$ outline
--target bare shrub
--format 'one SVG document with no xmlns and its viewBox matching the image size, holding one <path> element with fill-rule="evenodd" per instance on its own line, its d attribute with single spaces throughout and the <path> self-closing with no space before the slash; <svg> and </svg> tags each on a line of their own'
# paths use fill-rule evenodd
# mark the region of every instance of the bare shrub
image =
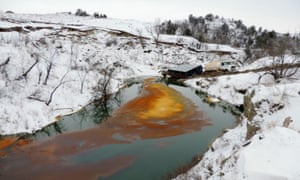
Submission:
<svg viewBox="0 0 300 180">
<path fill-rule="evenodd" d="M 89 14 L 85 11 L 81 9 L 77 9 L 75 13 L 76 16 L 89 16 Z"/>
<path fill-rule="evenodd" d="M 105 44 L 107 47 L 111 47 L 113 45 L 117 45 L 117 40 L 114 38 L 110 38 L 112 39 L 107 40 Z"/>
<path fill-rule="evenodd" d="M 284 127 L 288 128 L 290 124 L 290 123 L 294 122 L 293 121 L 290 116 L 289 116 L 285 118 L 283 122 L 283 127 Z"/>
<path fill-rule="evenodd" d="M 100 14 L 97 12 L 96 12 L 93 14 L 94 18 L 107 18 L 107 15 L 105 14 Z"/>
</svg>

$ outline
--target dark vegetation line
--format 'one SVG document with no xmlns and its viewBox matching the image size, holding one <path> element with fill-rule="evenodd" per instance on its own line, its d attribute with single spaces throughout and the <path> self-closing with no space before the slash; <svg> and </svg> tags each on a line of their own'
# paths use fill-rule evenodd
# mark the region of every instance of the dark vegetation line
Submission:
<svg viewBox="0 0 300 180">
<path fill-rule="evenodd" d="M 179 21 L 173 21 L 169 20 L 161 23 L 157 21 L 159 28 L 161 34 L 180 35 L 190 36 L 193 37 L 201 42 L 221 44 L 227 44 L 233 46 L 233 47 L 244 48 L 246 55 L 245 61 L 251 62 L 263 57 L 268 56 L 272 56 L 276 53 L 277 49 L 276 47 L 282 47 L 283 41 L 285 45 L 285 49 L 289 51 L 289 53 L 294 54 L 300 54 L 300 33 L 292 35 L 289 33 L 278 33 L 273 30 L 269 31 L 260 27 L 251 26 L 247 27 L 241 20 L 227 19 L 212 14 L 208 14 L 204 17 L 200 16 L 198 17 L 191 15 L 187 19 Z"/>
<path fill-rule="evenodd" d="M 290 35 L 289 33 L 282 34 L 274 31 L 275 30 L 269 31 L 261 27 L 257 28 L 254 26 L 247 27 L 247 26 L 243 24 L 242 20 L 226 19 L 217 15 L 208 14 L 204 17 L 200 16 L 198 17 L 191 15 L 189 15 L 188 19 L 183 20 L 174 22 L 170 20 L 162 22 L 160 25 L 160 32 L 164 34 L 168 34 L 172 35 L 176 34 L 180 35 L 191 36 L 200 41 L 201 42 L 215 43 L 222 44 L 230 44 L 236 47 L 263 48 L 269 45 L 274 41 L 284 38 L 288 39 L 292 43 L 300 43 L 299 37 Z"/>
</svg>

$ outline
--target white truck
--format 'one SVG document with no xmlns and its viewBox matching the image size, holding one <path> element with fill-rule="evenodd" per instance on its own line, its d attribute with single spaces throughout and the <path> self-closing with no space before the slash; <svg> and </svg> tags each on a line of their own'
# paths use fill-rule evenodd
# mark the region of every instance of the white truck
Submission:
<svg viewBox="0 0 300 180">
<path fill-rule="evenodd" d="M 237 69 L 237 65 L 236 61 L 231 60 L 227 60 L 225 61 L 221 61 L 220 69 L 226 71 L 236 71 Z"/>
<path fill-rule="evenodd" d="M 215 61 L 211 61 L 205 64 L 204 69 L 206 71 L 215 71 L 219 70 L 228 71 L 236 71 L 237 69 L 237 65 L 236 61 L 232 60 L 221 60 L 223 61 L 217 60 L 213 60 Z"/>
</svg>

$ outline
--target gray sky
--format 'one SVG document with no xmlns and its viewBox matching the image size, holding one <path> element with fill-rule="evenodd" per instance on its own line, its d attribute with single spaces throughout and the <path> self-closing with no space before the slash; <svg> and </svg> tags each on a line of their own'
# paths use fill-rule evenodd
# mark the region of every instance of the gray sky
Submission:
<svg viewBox="0 0 300 180">
<path fill-rule="evenodd" d="M 256 25 L 256 27 L 261 26 L 269 30 L 274 30 L 281 32 L 300 33 L 300 0 L 0 0 L 0 10 L 11 10 L 20 13 L 52 13 L 66 11 L 74 12 L 78 8 L 85 10 L 91 14 L 96 11 L 107 14 L 109 17 L 127 19 L 135 19 L 140 20 L 153 21 L 158 18 L 162 20 L 168 20 L 166 19 L 177 20 L 187 18 L 190 13 L 196 16 L 204 16 L 209 13 L 212 13 L 227 18 L 241 19 L 246 25 Z"/>
</svg>

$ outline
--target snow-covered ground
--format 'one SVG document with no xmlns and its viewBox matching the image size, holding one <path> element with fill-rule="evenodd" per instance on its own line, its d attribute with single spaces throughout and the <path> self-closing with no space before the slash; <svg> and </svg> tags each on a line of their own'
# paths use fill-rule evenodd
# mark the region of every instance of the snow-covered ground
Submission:
<svg viewBox="0 0 300 180">
<path fill-rule="evenodd" d="M 259 179 L 267 179 L 271 180 L 276 179 L 289 179 L 296 180 L 300 178 L 300 173 L 298 163 L 300 160 L 300 156 L 298 155 L 300 147 L 300 142 L 299 133 L 293 130 L 286 128 L 277 126 L 267 129 L 261 133 L 258 134 L 252 138 L 252 143 L 248 146 L 242 149 L 238 158 L 236 167 L 239 169 L 237 179 L 250 179 L 254 180 Z"/>
<path fill-rule="evenodd" d="M 202 44 L 199 52 L 190 51 L 185 47 L 163 44 L 156 47 L 152 40 L 143 39 L 146 47 L 142 48 L 141 39 L 129 36 L 117 36 L 113 31 L 123 31 L 136 35 L 141 35 L 148 38 L 152 36 L 149 30 L 150 23 L 145 23 L 132 20 L 108 19 L 97 19 L 90 17 L 78 17 L 64 13 L 40 15 L 28 14 L 10 14 L 0 13 L 0 76 L 0 135 L 27 132 L 31 133 L 55 121 L 57 117 L 80 109 L 101 94 L 95 92 L 99 83 L 103 79 L 104 69 L 114 68 L 112 79 L 111 92 L 116 92 L 127 78 L 142 76 L 160 76 L 159 71 L 168 67 L 173 67 L 180 64 L 198 64 L 221 58 L 212 51 L 229 51 L 234 52 L 234 56 L 225 55 L 221 59 L 236 59 L 240 60 L 243 55 L 242 51 L 225 45 L 209 44 Z M 236 105 L 243 105 L 243 96 L 253 91 L 255 92 L 252 102 L 255 106 L 257 114 L 251 122 L 262 128 L 249 141 L 245 140 L 247 129 L 247 119 L 242 116 L 239 124 L 214 141 L 200 162 L 186 174 L 182 175 L 176 178 L 206 179 L 300 179 L 297 163 L 300 159 L 297 153 L 299 149 L 300 113 L 298 109 L 300 102 L 300 86 L 299 73 L 291 79 L 282 79 L 278 84 L 269 76 L 265 76 L 257 83 L 262 72 L 222 76 L 216 78 L 196 79 L 185 81 L 188 85 Z M 196 39 L 180 36 L 171 36 L 161 35 L 159 40 L 168 43 L 175 43 L 182 42 L 188 46 L 197 44 Z M 265 58 L 244 67 L 244 70 L 267 66 L 266 62 L 271 63 L 271 58 Z M 293 121 L 288 128 L 282 126 L 283 122 L 289 115 Z M 4 30 L 18 27 L 19 31 Z M 50 94 L 54 96 L 49 104 Z"/>
<path fill-rule="evenodd" d="M 255 73 L 251 73 L 223 76 L 215 78 L 199 78 L 186 81 L 186 84 L 206 92 L 210 95 L 217 97 L 236 105 L 243 104 L 243 96 L 249 94 L 253 91 L 255 94 L 251 100 L 254 105 L 257 114 L 250 123 L 260 127 L 255 136 L 248 140 L 246 139 L 247 127 L 247 121 L 250 121 L 246 117 L 242 117 L 238 126 L 233 129 L 229 130 L 222 136 L 215 140 L 200 162 L 185 174 L 178 176 L 177 179 L 247 179 L 255 180 L 276 179 L 288 179 L 293 180 L 300 179 L 300 169 L 298 165 L 300 158 L 299 152 L 300 148 L 300 118 L 299 106 L 300 104 L 300 73 L 296 74 L 292 77 L 288 79 L 281 79 L 280 82 L 275 82 L 271 76 L 265 75 L 258 84 L 259 76 L 265 72 Z M 260 67 L 264 67 L 270 58 L 263 58 L 245 67 L 245 69 L 252 69 Z M 285 123 L 284 120 L 289 118 L 293 120 L 288 127 L 283 127 Z"/>
</svg>

